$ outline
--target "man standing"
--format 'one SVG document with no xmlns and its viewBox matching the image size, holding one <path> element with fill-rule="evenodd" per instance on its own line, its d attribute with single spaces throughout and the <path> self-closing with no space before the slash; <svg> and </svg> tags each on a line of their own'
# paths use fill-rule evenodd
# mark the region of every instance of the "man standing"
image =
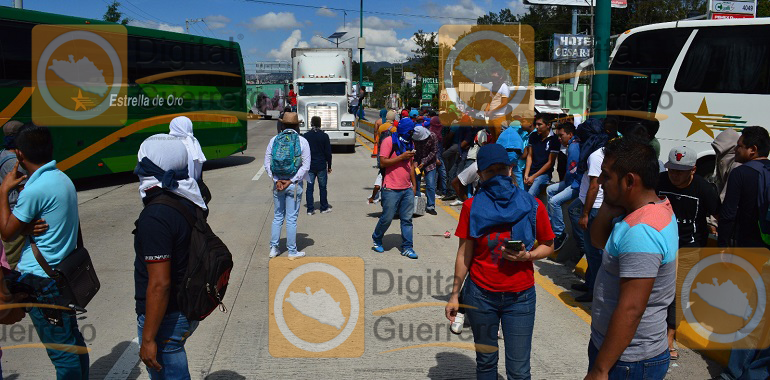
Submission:
<svg viewBox="0 0 770 380">
<path fill-rule="evenodd" d="M 264 166 L 268 175 L 273 181 L 274 218 L 272 225 L 269 257 L 272 258 L 280 254 L 278 245 L 283 224 L 285 219 L 287 234 L 287 248 L 289 252 L 289 258 L 297 258 L 305 256 L 304 252 L 297 252 L 296 240 L 297 222 L 302 197 L 303 182 L 308 179 L 308 173 L 310 169 L 311 157 L 310 147 L 307 140 L 297 132 L 299 121 L 297 113 L 287 112 L 281 121 L 284 129 L 280 134 L 272 138 L 267 147 L 264 162 Z"/>
<path fill-rule="evenodd" d="M 399 121 L 396 134 L 382 141 L 380 152 L 380 164 L 385 170 L 381 195 L 383 211 L 372 236 L 373 242 L 373 250 L 377 252 L 384 252 L 382 240 L 397 211 L 400 218 L 402 242 L 402 255 L 411 259 L 417 259 L 418 257 L 413 248 L 413 231 L 412 218 L 414 210 L 414 197 L 416 193 L 413 165 L 413 159 L 415 155 L 414 145 L 411 140 L 414 132 L 414 124 L 410 118 L 404 118 Z"/>
<path fill-rule="evenodd" d="M 321 128 L 321 119 L 318 115 L 311 118 L 311 130 L 305 133 L 304 136 L 310 146 L 311 158 L 310 169 L 308 173 L 308 186 L 306 191 L 307 211 L 308 215 L 315 214 L 313 194 L 315 181 L 318 180 L 320 195 L 320 213 L 325 214 L 331 212 L 327 197 L 327 174 L 331 174 L 332 170 L 331 166 L 332 160 L 331 146 L 329 137 Z"/>
<path fill-rule="evenodd" d="M 591 237 L 595 246 L 605 247 L 602 264 L 596 279 L 592 310 L 591 337 L 588 350 L 589 367 L 586 379 L 613 379 L 617 378 L 662 380 L 666 376 L 669 364 L 669 354 L 666 335 L 666 309 L 674 299 L 676 279 L 676 258 L 678 246 L 678 227 L 671 204 L 666 198 L 659 198 L 655 191 L 659 176 L 659 163 L 651 145 L 628 138 L 623 138 L 607 143 L 600 179 L 604 191 L 605 201 L 592 226 Z"/>
<path fill-rule="evenodd" d="M 15 152 L 16 147 L 15 140 L 17 135 L 23 125 L 20 121 L 12 120 L 6 123 L 3 127 L 3 132 L 5 137 L 4 148 L 0 153 L 0 182 L 15 166 L 18 161 Z M 20 235 L 15 239 L 8 242 L 2 242 L 7 260 L 10 269 L 15 269 L 20 259 L 25 239 L 24 235 Z M 15 208 L 19 194 L 18 188 L 14 188 L 9 191 L 8 200 L 11 211 Z M 22 167 L 18 167 L 19 172 L 23 175 L 27 175 L 26 170 Z M 24 186 L 27 180 L 23 180 L 19 186 Z"/>
<path fill-rule="evenodd" d="M 288 97 L 289 95 L 289 101 L 291 108 L 291 112 L 297 112 L 297 94 L 294 90 L 294 88 L 293 84 L 289 84 L 289 92 Z"/>
<path fill-rule="evenodd" d="M 422 178 L 425 178 L 426 184 L 426 212 L 432 215 L 437 215 L 435 208 L 436 186 L 437 174 L 438 138 L 435 134 L 424 127 L 420 126 L 415 128 L 413 136 L 416 152 L 415 159 L 416 169 L 419 173 L 416 173 L 416 185 L 417 195 L 420 196 L 420 183 Z"/>
<path fill-rule="evenodd" d="M 0 185 L 0 233 L 2 240 L 13 241 L 37 219 L 44 218 L 50 227 L 45 233 L 27 241 L 16 269 L 23 274 L 45 278 L 49 277 L 37 261 L 30 243 L 34 241 L 48 265 L 54 268 L 76 249 L 79 231 L 79 216 L 76 190 L 71 180 L 62 172 L 56 168 L 56 163 L 53 159 L 53 141 L 49 128 L 31 125 L 22 127 L 15 140 L 18 163 L 6 176 Z M 86 347 L 79 329 L 75 312 L 33 307 L 29 313 L 41 342 L 45 344 Z M 89 356 L 86 351 L 81 354 L 49 348 L 47 353 L 56 369 L 58 379 L 78 379 L 89 378 Z M 12 212 L 8 204 L 9 191 L 18 186 L 25 177 L 18 175 L 17 166 L 23 167 L 29 174 L 24 190 L 20 192 L 16 206 Z"/>
<path fill-rule="evenodd" d="M 536 133 L 530 134 L 529 139 L 528 154 L 526 160 L 526 168 L 524 172 L 524 180 L 525 190 L 529 192 L 532 196 L 538 197 L 542 187 L 550 181 L 556 158 L 560 150 L 560 144 L 557 137 L 551 133 L 550 124 L 541 114 L 535 118 L 534 122 Z"/>
<path fill-rule="evenodd" d="M 569 237 L 565 230 L 562 206 L 576 198 L 579 194 L 581 177 L 577 172 L 577 167 L 580 154 L 580 148 L 574 136 L 575 128 L 573 124 L 565 123 L 560 123 L 555 128 L 556 135 L 563 146 L 567 147 L 567 164 L 565 176 L 561 182 L 550 185 L 545 189 L 548 197 L 548 211 L 553 231 L 556 237 L 554 241 L 554 250 L 560 250 Z"/>
</svg>

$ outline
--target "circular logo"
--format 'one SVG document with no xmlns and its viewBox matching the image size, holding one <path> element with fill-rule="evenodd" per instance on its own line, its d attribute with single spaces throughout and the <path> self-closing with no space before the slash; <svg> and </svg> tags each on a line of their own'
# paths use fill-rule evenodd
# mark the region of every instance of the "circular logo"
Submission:
<svg viewBox="0 0 770 380">
<path fill-rule="evenodd" d="M 459 91 L 455 88 L 454 77 L 455 63 L 464 49 L 477 42 L 487 40 L 496 42 L 502 44 L 517 57 L 518 63 L 517 69 L 522 72 L 528 72 L 528 61 L 526 56 L 519 43 L 512 38 L 500 32 L 491 30 L 484 30 L 471 33 L 456 42 L 447 56 L 444 66 L 443 78 L 444 84 L 448 98 L 452 99 L 458 106 L 470 115 L 477 114 L 484 111 L 474 108 L 478 105 L 468 105 L 459 95 Z M 499 106 L 504 109 L 509 105 L 514 108 L 522 102 L 526 91 L 515 91 L 515 95 L 508 98 L 508 102 Z M 478 62 L 479 69 L 476 73 L 478 77 L 479 71 L 487 71 L 486 74 L 491 74 L 488 63 L 499 64 L 501 62 L 489 62 L 494 60 L 494 55 L 485 62 Z M 520 75 L 520 82 L 516 85 L 524 87 L 529 86 L 529 80 L 528 75 Z M 464 72 L 463 75 L 475 83 L 486 83 L 487 80 L 476 78 L 470 78 L 475 76 Z M 497 89 L 489 88 L 490 92 L 494 93 Z M 484 78 L 483 72 L 480 78 Z M 481 59 L 477 55 L 477 60 Z M 503 69 L 505 73 L 508 70 Z"/>
<path fill-rule="evenodd" d="M 280 331 L 289 342 L 300 349 L 311 352 L 323 352 L 331 350 L 344 343 L 353 332 L 358 321 L 360 306 L 358 293 L 353 283 L 347 275 L 339 269 L 331 265 L 323 263 L 309 263 L 300 266 L 294 269 L 285 276 L 279 285 L 275 294 L 273 311 L 275 315 L 275 321 Z M 329 275 L 337 279 L 341 283 L 348 294 L 350 301 L 350 314 L 347 322 L 341 332 L 333 338 L 325 342 L 315 343 L 306 341 L 296 336 L 288 326 L 285 320 L 283 308 L 285 300 L 285 295 L 289 287 L 296 279 L 305 274 L 314 272 L 321 272 Z"/>
<path fill-rule="evenodd" d="M 746 260 L 738 256 L 731 254 L 716 254 L 705 258 L 697 263 L 688 273 L 685 279 L 681 290 L 680 299 L 680 304 L 685 318 L 694 331 L 707 340 L 719 343 L 732 343 L 740 340 L 750 335 L 759 325 L 764 315 L 766 304 L 766 288 L 759 272 Z M 699 273 L 700 273 L 709 266 L 724 263 L 728 263 L 736 265 L 749 274 L 756 288 L 758 297 L 756 309 L 748 323 L 737 331 L 730 333 L 718 333 L 705 328 L 695 317 L 690 307 L 690 299 L 691 287 Z"/>
<path fill-rule="evenodd" d="M 71 31 L 60 35 L 48 44 L 40 56 L 36 69 L 37 79 L 37 86 L 44 101 L 52 110 L 61 116 L 73 120 L 88 120 L 100 115 L 109 108 L 112 95 L 119 95 L 123 81 L 122 72 L 122 64 L 117 52 L 106 39 L 93 32 L 79 30 L 81 31 Z M 111 62 L 113 73 L 113 82 L 107 95 L 101 103 L 90 109 L 79 111 L 66 108 L 60 105 L 50 93 L 46 79 L 46 75 L 51 57 L 58 48 L 68 42 L 78 40 L 88 41 L 96 45 L 104 51 Z M 79 78 L 72 78 L 64 81 L 81 88 L 83 83 L 77 83 Z M 74 58 L 70 55 L 71 65 L 76 65 Z M 78 99 L 81 96 L 79 92 Z"/>
</svg>

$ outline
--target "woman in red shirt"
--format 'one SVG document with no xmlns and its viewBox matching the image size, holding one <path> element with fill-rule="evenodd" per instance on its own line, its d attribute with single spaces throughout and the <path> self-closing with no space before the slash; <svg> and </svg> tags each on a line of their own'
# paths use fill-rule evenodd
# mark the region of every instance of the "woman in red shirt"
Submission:
<svg viewBox="0 0 770 380">
<path fill-rule="evenodd" d="M 533 261 L 547 257 L 553 252 L 553 235 L 545 206 L 541 202 L 516 186 L 512 177 L 512 167 L 505 149 L 500 144 L 487 144 L 479 150 L 477 158 L 478 171 L 482 182 L 476 195 L 464 202 L 455 236 L 460 238 L 455 267 L 453 290 L 445 311 L 450 322 L 454 322 L 459 308 L 461 288 L 463 301 L 477 347 L 477 365 L 476 370 L 478 379 L 497 379 L 498 345 L 498 327 L 501 322 L 505 345 L 506 374 L 508 379 L 529 379 L 531 345 L 535 315 L 536 296 L 534 284 Z M 521 241 L 521 250 L 517 252 L 505 247 L 508 241 Z M 484 350 L 484 345 L 494 347 L 494 350 Z M 462 281 L 469 275 L 464 286 Z"/>
</svg>

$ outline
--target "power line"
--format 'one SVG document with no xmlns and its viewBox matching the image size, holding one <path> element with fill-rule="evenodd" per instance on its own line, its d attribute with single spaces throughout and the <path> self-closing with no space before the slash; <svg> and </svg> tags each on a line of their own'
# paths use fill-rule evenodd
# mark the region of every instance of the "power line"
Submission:
<svg viewBox="0 0 770 380">
<path fill-rule="evenodd" d="M 212 36 L 212 38 L 217 38 L 215 33 L 209 26 L 205 20 L 205 17 L 203 20 L 203 23 L 206 27 Z"/>
<path fill-rule="evenodd" d="M 147 16 L 143 16 L 145 17 L 149 17 L 159 22 L 165 23 L 169 25 L 173 25 L 173 23 L 160 19 L 149 13 L 145 11 L 128 0 L 122 0 L 124 1 L 129 5 L 130 5 L 137 10 Z M 136 12 L 132 12 L 135 13 L 136 15 Z"/>
<path fill-rule="evenodd" d="M 322 8 L 344 12 L 359 12 L 359 10 L 351 9 L 322 6 L 318 6 L 303 4 L 290 3 L 260 0 L 245 0 L 243 1 L 258 3 L 274 5 L 291 6 L 296 7 L 316 9 L 320 9 Z M 415 17 L 420 18 L 448 19 L 459 20 L 472 20 L 476 22 L 477 18 L 436 16 L 421 14 L 411 14 L 375 11 L 368 11 L 364 10 L 363 13 L 393 16 Z"/>
</svg>

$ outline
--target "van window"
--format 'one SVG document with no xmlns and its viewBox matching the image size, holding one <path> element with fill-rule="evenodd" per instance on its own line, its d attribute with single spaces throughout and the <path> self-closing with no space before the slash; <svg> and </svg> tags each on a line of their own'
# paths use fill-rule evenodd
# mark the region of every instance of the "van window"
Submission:
<svg viewBox="0 0 770 380">
<path fill-rule="evenodd" d="M 675 90 L 682 92 L 740 93 L 751 94 L 770 94 L 770 25 L 752 25 L 750 26 L 732 26 L 704 28 L 699 30 L 692 43 L 685 58 L 675 84 Z"/>
</svg>

